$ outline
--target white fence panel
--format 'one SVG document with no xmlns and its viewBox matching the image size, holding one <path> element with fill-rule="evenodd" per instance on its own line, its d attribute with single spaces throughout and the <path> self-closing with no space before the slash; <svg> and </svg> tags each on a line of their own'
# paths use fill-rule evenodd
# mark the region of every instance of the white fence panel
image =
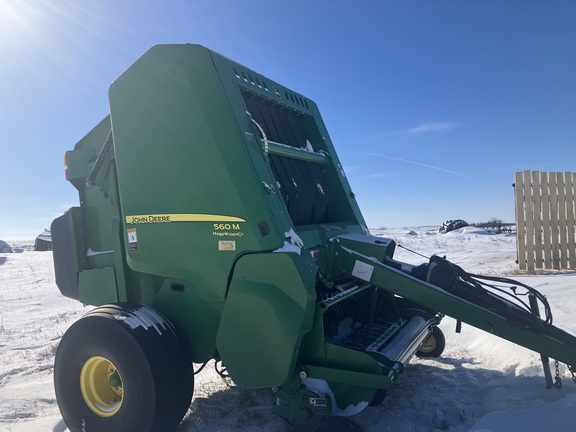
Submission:
<svg viewBox="0 0 576 432">
<path fill-rule="evenodd" d="M 576 193 L 575 189 L 576 173 L 572 172 L 541 172 L 524 171 L 515 173 L 515 193 L 518 261 L 519 269 L 532 271 L 536 269 L 576 269 Z"/>
</svg>

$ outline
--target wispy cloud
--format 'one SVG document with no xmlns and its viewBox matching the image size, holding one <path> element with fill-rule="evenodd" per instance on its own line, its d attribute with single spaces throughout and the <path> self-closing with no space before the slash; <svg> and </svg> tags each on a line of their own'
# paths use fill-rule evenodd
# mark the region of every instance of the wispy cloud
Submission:
<svg viewBox="0 0 576 432">
<path fill-rule="evenodd" d="M 366 175 L 365 178 L 372 179 L 385 178 L 394 177 L 397 175 L 394 173 L 373 173 Z"/>
<path fill-rule="evenodd" d="M 444 172 L 464 177 L 470 177 L 463 173 L 458 172 L 431 165 L 418 162 L 401 158 L 393 157 L 387 155 L 375 153 L 368 153 L 373 156 L 381 157 L 406 163 L 424 167 Z"/>
<path fill-rule="evenodd" d="M 426 122 L 420 124 L 415 127 L 408 129 L 408 134 L 414 134 L 428 132 L 447 130 L 453 129 L 459 126 L 459 124 L 452 122 Z"/>
</svg>

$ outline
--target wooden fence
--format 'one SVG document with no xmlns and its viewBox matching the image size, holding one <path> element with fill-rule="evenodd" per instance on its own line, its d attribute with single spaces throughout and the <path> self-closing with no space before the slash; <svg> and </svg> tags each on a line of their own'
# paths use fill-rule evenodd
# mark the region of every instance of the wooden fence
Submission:
<svg viewBox="0 0 576 432">
<path fill-rule="evenodd" d="M 515 190 L 518 266 L 520 270 L 552 269 L 576 269 L 576 236 L 575 191 L 576 173 L 570 172 L 546 172 L 524 171 L 515 173 Z"/>
</svg>

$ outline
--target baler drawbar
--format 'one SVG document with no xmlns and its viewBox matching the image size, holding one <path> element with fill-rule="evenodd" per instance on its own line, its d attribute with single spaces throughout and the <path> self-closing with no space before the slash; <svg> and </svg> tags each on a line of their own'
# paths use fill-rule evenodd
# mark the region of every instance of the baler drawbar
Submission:
<svg viewBox="0 0 576 432">
<path fill-rule="evenodd" d="M 68 328 L 56 352 L 54 376 L 56 396 L 65 423 L 71 431 L 164 432 L 175 429 L 190 405 L 194 383 L 193 363 L 221 362 L 236 385 L 249 388 L 272 387 L 272 409 L 297 427 L 313 429 L 331 416 L 350 416 L 381 402 L 414 355 L 433 358 L 442 354 L 445 342 L 438 325 L 446 315 L 541 353 L 548 386 L 553 385 L 548 356 L 576 369 L 576 337 L 554 326 L 547 299 L 532 288 L 507 279 L 472 275 L 436 255 L 417 267 L 394 259 L 395 241 L 370 235 L 315 102 L 200 45 L 159 45 L 150 49 L 111 84 L 109 91 L 110 113 L 66 154 L 67 179 L 78 191 L 80 204 L 52 222 L 52 234 L 56 282 L 63 295 L 97 307 Z"/>
</svg>

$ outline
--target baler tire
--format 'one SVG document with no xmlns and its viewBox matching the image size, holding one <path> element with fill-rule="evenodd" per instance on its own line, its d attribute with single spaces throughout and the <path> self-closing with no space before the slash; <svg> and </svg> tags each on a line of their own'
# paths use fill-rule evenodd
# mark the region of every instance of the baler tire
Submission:
<svg viewBox="0 0 576 432">
<path fill-rule="evenodd" d="M 446 343 L 444 333 L 436 326 L 432 326 L 432 332 L 419 349 L 415 354 L 418 358 L 435 358 L 440 357 L 443 352 L 445 348 Z"/>
<path fill-rule="evenodd" d="M 143 432 L 168 432 L 176 428 L 189 407 L 193 390 L 193 366 L 169 322 L 154 321 L 154 317 L 162 317 L 152 309 L 138 305 L 114 304 L 94 309 L 71 326 L 63 336 L 56 354 L 54 368 L 54 381 L 56 396 L 63 419 L 71 432 L 79 432 L 87 430 L 114 432 L 138 431 Z M 138 321 L 140 310 L 144 310 L 143 319 Z"/>
<path fill-rule="evenodd" d="M 387 392 L 385 389 L 378 389 L 375 394 L 373 398 L 370 402 L 368 406 L 373 407 L 380 406 L 386 398 Z"/>
</svg>

